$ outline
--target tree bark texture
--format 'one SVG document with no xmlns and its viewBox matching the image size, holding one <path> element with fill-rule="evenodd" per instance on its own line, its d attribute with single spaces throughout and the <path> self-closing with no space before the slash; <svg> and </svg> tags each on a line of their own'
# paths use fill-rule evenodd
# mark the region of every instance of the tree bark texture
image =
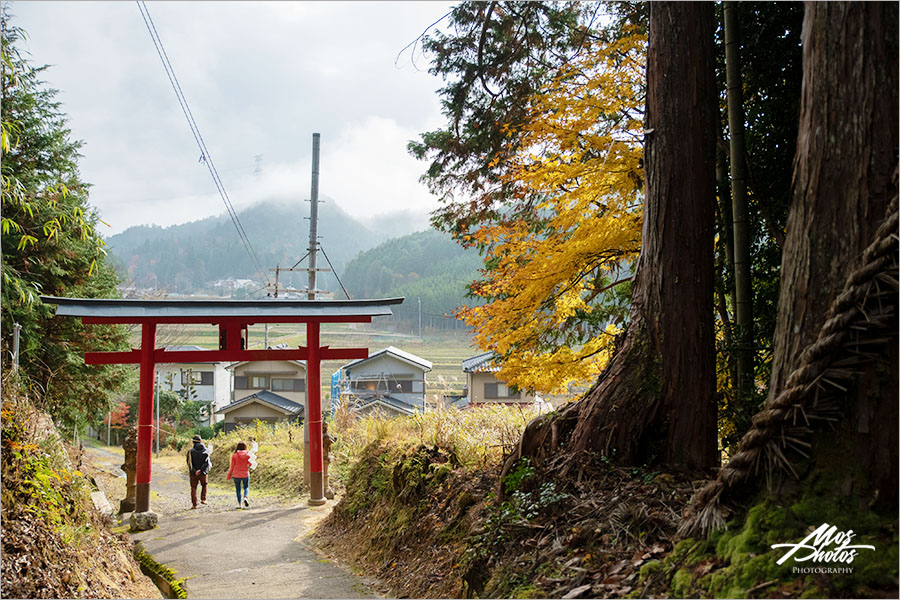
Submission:
<svg viewBox="0 0 900 600">
<path fill-rule="evenodd" d="M 728 515 L 755 494 L 765 473 L 771 495 L 788 504 L 798 495 L 811 493 L 827 502 L 842 502 L 851 509 L 882 509 L 888 517 L 896 515 L 898 459 L 897 230 L 898 172 L 898 7 L 896 3 L 812 2 L 807 3 L 803 26 L 803 86 L 790 209 L 783 255 L 772 374 L 766 406 L 756 414 L 738 449 L 713 480 L 698 491 L 679 531 L 686 535 L 702 534 L 723 526 Z M 799 487 L 774 476 L 783 469 L 801 478 Z M 787 483 L 780 490 L 773 482 Z"/>
<path fill-rule="evenodd" d="M 881 223 L 891 198 L 897 194 L 898 126 L 898 8 L 896 3 L 807 2 L 803 29 L 804 77 L 797 150 L 794 165 L 793 200 L 787 223 L 788 233 L 784 248 L 770 397 L 775 397 L 785 386 L 787 377 L 796 366 L 801 352 L 812 342 L 827 317 L 826 311 Z M 864 373 L 855 396 L 847 398 L 848 413 L 842 429 L 852 428 L 858 435 L 858 463 L 869 469 L 875 486 L 896 499 L 898 378 L 896 343 L 887 351 L 888 370 L 871 368 Z"/>
<path fill-rule="evenodd" d="M 713 310 L 715 175 L 716 90 L 713 66 L 713 5 L 708 3 L 651 2 L 647 73 L 648 91 L 645 125 L 645 164 L 646 188 L 643 218 L 643 244 L 635 275 L 630 323 L 622 345 L 590 392 L 554 419 L 537 419 L 524 432 L 519 451 L 505 464 L 504 475 L 521 455 L 537 459 L 595 451 L 623 464 L 660 463 L 674 469 L 706 469 L 717 465 Z"/>
</svg>

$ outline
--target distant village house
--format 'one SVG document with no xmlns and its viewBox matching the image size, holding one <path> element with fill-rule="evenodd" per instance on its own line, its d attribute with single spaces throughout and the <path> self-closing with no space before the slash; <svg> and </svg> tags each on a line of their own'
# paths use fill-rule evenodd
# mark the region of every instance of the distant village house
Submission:
<svg viewBox="0 0 900 600">
<path fill-rule="evenodd" d="M 468 358 L 462 361 L 462 369 L 466 376 L 466 406 L 494 405 L 498 404 L 511 405 L 537 405 L 542 406 L 546 403 L 540 398 L 530 393 L 524 393 L 508 385 L 503 381 L 497 378 L 496 373 L 501 369 L 495 360 L 495 353 L 488 352 Z"/>
<path fill-rule="evenodd" d="M 305 417 L 304 405 L 306 397 L 306 365 L 301 361 L 246 361 L 231 364 L 225 368 L 233 374 L 232 402 L 216 411 L 225 418 L 224 432 L 228 432 L 243 424 L 250 424 L 257 420 L 268 423 L 285 422 L 302 422 Z"/>
<path fill-rule="evenodd" d="M 210 361 L 193 363 L 161 363 L 157 365 L 158 380 L 161 389 L 173 391 L 181 395 L 184 399 L 202 402 L 208 405 L 209 426 L 222 417 L 215 418 L 215 412 L 230 402 L 230 377 L 225 368 L 225 364 Z M 201 347 L 193 345 L 165 347 L 167 351 L 203 351 Z"/>
<path fill-rule="evenodd" d="M 424 411 L 425 403 L 426 373 L 433 369 L 432 363 L 420 357 L 391 346 L 362 359 L 356 360 L 341 367 L 332 377 L 332 408 L 343 402 L 358 414 L 379 413 L 387 416 L 408 415 Z"/>
</svg>

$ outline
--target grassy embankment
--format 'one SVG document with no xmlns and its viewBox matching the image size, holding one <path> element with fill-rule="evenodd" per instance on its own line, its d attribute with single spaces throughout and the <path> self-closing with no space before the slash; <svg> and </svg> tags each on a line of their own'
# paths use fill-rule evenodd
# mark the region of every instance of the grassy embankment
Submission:
<svg viewBox="0 0 900 600">
<path fill-rule="evenodd" d="M 3 556 L 2 587 L 4 597 L 31 598 L 80 598 L 160 597 L 152 583 L 142 575 L 133 557 L 130 540 L 112 532 L 112 522 L 98 513 L 91 500 L 92 484 L 80 470 L 80 454 L 60 439 L 49 415 L 34 408 L 18 384 L 7 377 L 3 381 L 2 418 L 2 551 Z"/>
<path fill-rule="evenodd" d="M 498 477 L 502 450 L 518 439 L 514 428 L 525 419 L 482 418 L 477 411 L 426 414 L 426 420 L 359 421 L 345 427 L 342 471 L 345 493 L 317 534 L 324 548 L 381 579 L 396 597 L 596 597 L 896 597 L 898 542 L 896 512 L 879 512 L 872 503 L 861 504 L 845 491 L 862 484 L 865 475 L 838 468 L 817 471 L 807 464 L 803 472 L 820 473 L 802 485 L 788 479 L 778 491 L 764 489 L 748 497 L 747 512 L 734 514 L 726 528 L 703 540 L 681 540 L 676 532 L 681 516 L 698 483 L 683 474 L 617 467 L 604 456 L 579 456 L 551 475 L 524 459 L 501 482 Z M 797 542 L 824 521 L 855 532 L 857 543 L 872 544 L 878 551 L 859 556 L 849 572 L 796 571 L 790 563 L 776 564 L 783 552 L 771 544 Z M 841 452 L 823 446 L 817 457 L 819 465 L 841 465 Z"/>
<path fill-rule="evenodd" d="M 488 519 L 487 507 L 493 495 L 493 482 L 500 459 L 513 448 L 524 428 L 537 412 L 511 407 L 484 407 L 462 411 L 452 409 L 397 419 L 335 419 L 340 442 L 335 445 L 338 477 L 345 487 L 344 495 L 318 533 L 324 548 L 375 575 L 390 586 L 397 597 L 454 597 L 460 593 L 466 562 L 465 552 Z"/>
<path fill-rule="evenodd" d="M 509 408 L 464 410 L 448 410 L 395 419 L 357 418 L 339 413 L 330 428 L 337 434 L 331 474 L 341 497 L 317 534 L 322 548 L 386 582 L 395 597 L 684 597 L 729 596 L 818 597 L 875 596 L 896 590 L 897 531 L 889 518 L 835 503 L 828 511 L 826 488 L 841 488 L 824 482 L 799 499 L 768 500 L 750 510 L 746 518 L 737 515 L 728 528 L 703 541 L 678 539 L 675 531 L 696 483 L 680 475 L 636 468 L 620 469 L 600 455 L 576 461 L 566 475 L 549 477 L 524 460 L 501 483 L 497 478 L 502 458 L 512 448 L 533 413 Z M 772 543 L 802 539 L 805 526 L 821 517 L 853 529 L 881 550 L 846 576 L 798 575 L 774 563 L 780 554 L 769 547 Z M 254 491 L 302 499 L 302 427 L 260 425 L 215 438 L 216 453 L 228 454 L 238 440 L 255 436 L 259 444 L 259 467 L 253 476 Z M 217 460 L 211 480 L 224 486 L 227 461 Z"/>
</svg>

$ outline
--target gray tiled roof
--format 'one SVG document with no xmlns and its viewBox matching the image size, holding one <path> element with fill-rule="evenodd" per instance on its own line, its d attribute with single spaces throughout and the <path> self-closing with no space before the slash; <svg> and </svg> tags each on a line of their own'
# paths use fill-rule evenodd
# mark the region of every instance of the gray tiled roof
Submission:
<svg viewBox="0 0 900 600">
<path fill-rule="evenodd" d="M 223 413 L 228 412 L 240 406 L 256 400 L 284 411 L 292 415 L 302 415 L 304 411 L 304 406 L 277 394 L 267 390 L 261 390 L 251 395 L 231 403 L 217 410 L 216 413 Z"/>
<path fill-rule="evenodd" d="M 372 395 L 359 398 L 354 407 L 358 410 L 375 403 L 381 402 L 405 414 L 412 414 L 417 410 L 421 410 L 423 407 L 417 403 L 411 403 L 399 398 L 389 395 Z"/>
<path fill-rule="evenodd" d="M 499 371 L 499 367 L 491 362 L 496 355 L 492 352 L 487 352 L 469 358 L 462 361 L 462 370 L 467 373 L 474 372 L 494 372 Z"/>
<path fill-rule="evenodd" d="M 366 359 L 357 359 L 345 365 L 345 367 L 357 366 L 361 363 L 369 361 L 384 354 L 391 354 L 396 357 L 419 366 L 426 371 L 432 370 L 433 364 L 429 361 L 417 356 L 392 346 L 390 346 L 380 351 L 370 354 Z"/>
</svg>

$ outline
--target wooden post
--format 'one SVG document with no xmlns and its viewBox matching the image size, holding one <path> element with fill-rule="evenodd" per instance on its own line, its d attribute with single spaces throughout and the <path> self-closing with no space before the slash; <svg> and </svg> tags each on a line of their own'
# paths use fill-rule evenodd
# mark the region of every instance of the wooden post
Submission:
<svg viewBox="0 0 900 600">
<path fill-rule="evenodd" d="M 156 337 L 156 323 L 143 323 L 142 328 L 142 336 L 140 354 L 140 368 L 138 434 L 136 488 L 136 512 L 149 512 L 150 508 L 149 504 L 151 473 L 151 449 L 153 422 L 154 388 L 155 367 L 154 356 Z"/>
<path fill-rule="evenodd" d="M 310 492 L 309 505 L 321 505 L 325 503 L 324 493 L 322 449 L 322 431 L 320 353 L 320 323 L 311 321 L 307 325 L 307 349 L 308 353 L 307 366 L 308 385 L 307 390 L 307 400 L 308 410 L 307 421 L 309 426 Z"/>
</svg>

